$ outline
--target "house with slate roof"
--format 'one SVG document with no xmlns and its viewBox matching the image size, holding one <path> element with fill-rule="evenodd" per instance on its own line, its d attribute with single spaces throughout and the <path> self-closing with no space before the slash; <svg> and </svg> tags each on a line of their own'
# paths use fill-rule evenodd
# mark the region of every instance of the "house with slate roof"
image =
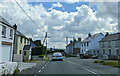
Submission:
<svg viewBox="0 0 120 76">
<path fill-rule="evenodd" d="M 120 54 L 119 50 L 120 52 L 119 47 L 120 49 L 120 33 L 115 33 L 113 34 L 106 34 L 104 38 L 101 39 L 99 43 L 100 45 L 99 44 L 100 48 L 100 53 L 99 54 L 100 56 L 107 55 L 109 59 L 118 59 L 118 57 Z"/>
<path fill-rule="evenodd" d="M 3 62 L 12 62 L 13 53 L 14 39 L 14 31 L 15 31 L 14 27 L 10 25 L 11 24 L 7 22 L 4 18 L 0 16 L 0 63 Z"/>
<path fill-rule="evenodd" d="M 25 45 L 23 49 L 24 53 L 24 61 L 28 61 L 31 60 L 32 56 L 31 57 L 32 52 L 32 48 L 35 48 L 36 46 L 31 38 L 30 39 L 30 45 Z"/>
<path fill-rule="evenodd" d="M 14 52 L 14 60 L 16 63 L 16 61 L 18 62 L 22 62 L 24 59 L 24 53 L 23 49 L 25 45 L 30 45 L 30 39 L 28 38 L 20 32 L 18 31 L 16 31 L 15 35 L 15 39 Z"/>
<path fill-rule="evenodd" d="M 99 54 L 99 41 L 105 36 L 101 33 L 99 33 L 91 35 L 89 32 L 88 37 L 81 41 L 81 43 L 80 54 L 86 54 L 95 55 Z"/>
</svg>

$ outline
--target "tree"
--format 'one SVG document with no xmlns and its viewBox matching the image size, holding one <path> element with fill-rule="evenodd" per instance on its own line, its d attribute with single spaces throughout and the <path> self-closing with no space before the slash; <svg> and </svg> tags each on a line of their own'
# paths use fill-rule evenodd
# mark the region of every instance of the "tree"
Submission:
<svg viewBox="0 0 120 76">
<path fill-rule="evenodd" d="M 34 45 L 35 44 L 38 46 L 42 46 L 41 41 L 42 40 L 38 40 L 34 41 Z"/>
</svg>

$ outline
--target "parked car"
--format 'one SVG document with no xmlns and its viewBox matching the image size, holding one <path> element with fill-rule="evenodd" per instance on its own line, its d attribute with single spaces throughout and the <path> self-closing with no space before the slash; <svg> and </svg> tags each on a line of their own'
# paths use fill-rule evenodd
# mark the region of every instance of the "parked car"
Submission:
<svg viewBox="0 0 120 76">
<path fill-rule="evenodd" d="M 94 59 L 97 59 L 99 57 L 96 55 L 92 55 L 93 60 Z"/>
<path fill-rule="evenodd" d="M 61 60 L 62 62 L 63 58 L 63 57 L 61 53 L 59 52 L 55 52 L 54 54 L 53 52 L 52 60 Z"/>
</svg>

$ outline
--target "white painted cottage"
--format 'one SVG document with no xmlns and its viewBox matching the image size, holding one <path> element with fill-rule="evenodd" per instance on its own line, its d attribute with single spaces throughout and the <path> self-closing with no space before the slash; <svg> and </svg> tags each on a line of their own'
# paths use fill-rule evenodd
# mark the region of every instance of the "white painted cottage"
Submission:
<svg viewBox="0 0 120 76">
<path fill-rule="evenodd" d="M 66 54 L 73 54 L 73 42 L 71 40 L 70 42 L 66 47 Z"/>
<path fill-rule="evenodd" d="M 17 62 L 22 62 L 24 59 L 24 50 L 23 49 L 25 45 L 30 45 L 30 39 L 28 38 L 20 32 L 18 31 L 17 30 L 15 36 L 15 40 L 14 53 L 14 61 Z"/>
<path fill-rule="evenodd" d="M 14 38 L 14 29 L 4 18 L 0 16 L 0 62 L 12 62 L 13 52 Z"/>
<path fill-rule="evenodd" d="M 119 51 L 120 45 L 120 33 L 116 33 L 112 34 L 106 34 L 106 35 L 103 39 L 102 37 L 102 41 L 101 39 L 99 43 L 100 43 L 99 47 L 100 45 L 100 53 L 99 54 L 100 56 L 107 55 L 109 59 L 118 59 L 118 58 L 120 54 L 120 49 Z"/>
<path fill-rule="evenodd" d="M 82 39 L 81 46 L 80 54 L 91 54 L 92 55 L 100 53 L 99 52 L 99 41 L 105 36 L 101 33 L 99 33 L 92 35 L 89 33 L 87 39 L 86 37 L 83 41 Z"/>
</svg>

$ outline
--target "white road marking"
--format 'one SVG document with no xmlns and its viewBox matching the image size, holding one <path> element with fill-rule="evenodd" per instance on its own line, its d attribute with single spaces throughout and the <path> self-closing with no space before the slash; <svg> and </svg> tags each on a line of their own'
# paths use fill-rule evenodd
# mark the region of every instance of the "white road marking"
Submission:
<svg viewBox="0 0 120 76">
<path fill-rule="evenodd" d="M 69 63 L 76 64 L 74 62 L 68 61 Z"/>
<path fill-rule="evenodd" d="M 82 67 L 80 67 L 87 71 L 98 76 L 101 76 L 96 73 L 86 68 Z"/>
<path fill-rule="evenodd" d="M 45 66 L 46 68 L 46 65 Z"/>
<path fill-rule="evenodd" d="M 44 67 L 41 68 L 44 69 Z"/>
<path fill-rule="evenodd" d="M 38 71 L 41 72 L 41 70 Z"/>
<path fill-rule="evenodd" d="M 36 76 L 35 74 L 34 76 Z"/>
</svg>

